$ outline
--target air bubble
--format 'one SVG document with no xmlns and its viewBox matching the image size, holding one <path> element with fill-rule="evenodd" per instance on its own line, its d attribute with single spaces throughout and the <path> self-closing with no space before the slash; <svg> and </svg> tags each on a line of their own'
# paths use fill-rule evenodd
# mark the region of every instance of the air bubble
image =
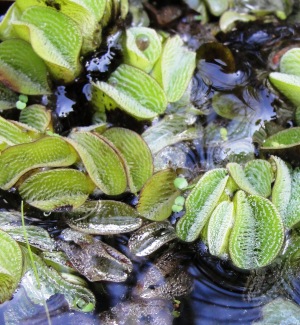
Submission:
<svg viewBox="0 0 300 325">
<path fill-rule="evenodd" d="M 136 37 L 136 44 L 139 49 L 139 50 L 144 51 L 149 47 L 150 43 L 149 37 L 148 36 L 144 34 L 141 34 Z"/>
</svg>

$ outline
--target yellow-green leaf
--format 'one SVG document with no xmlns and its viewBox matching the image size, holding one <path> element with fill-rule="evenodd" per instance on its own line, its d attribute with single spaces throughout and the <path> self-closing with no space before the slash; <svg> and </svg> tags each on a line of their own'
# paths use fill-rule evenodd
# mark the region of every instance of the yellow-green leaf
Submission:
<svg viewBox="0 0 300 325">
<path fill-rule="evenodd" d="M 19 192 L 22 198 L 29 204 L 41 210 L 48 211 L 57 210 L 67 208 L 76 208 L 83 204 L 87 200 L 88 196 L 93 190 L 92 184 L 89 178 L 81 172 L 73 169 L 55 169 L 37 173 L 31 176 L 23 182 L 19 188 Z"/>
<path fill-rule="evenodd" d="M 17 145 L 10 147 L 3 151 L 0 157 L 0 187 L 6 190 L 15 184 L 20 177 L 30 170 L 41 167 L 58 167 L 69 166 L 75 163 L 77 159 L 77 155 L 74 149 L 64 140 L 58 137 L 46 137 L 34 142 Z"/>
<path fill-rule="evenodd" d="M 262 197 L 254 195 L 246 196 L 244 191 L 238 191 L 234 198 L 235 212 L 235 222 L 229 240 L 229 248 L 230 256 L 234 265 L 242 269 L 255 269 L 266 266 L 272 262 L 281 250 L 284 238 L 284 229 L 282 220 L 278 211 L 270 201 Z"/>
<path fill-rule="evenodd" d="M 180 239 L 189 242 L 196 240 L 199 236 L 203 228 L 210 217 L 213 211 L 219 202 L 225 188 L 229 176 L 225 168 L 221 168 L 212 170 L 203 175 L 188 196 L 185 203 L 186 211 L 185 215 L 179 220 L 176 226 L 176 232 Z"/>
<path fill-rule="evenodd" d="M 51 125 L 50 127 L 51 119 L 51 111 L 46 109 L 46 107 L 42 105 L 34 104 L 36 105 L 31 105 L 22 110 L 19 119 L 20 123 L 24 123 L 36 129 L 40 132 L 45 132 L 49 127 L 52 129 Z"/>
<path fill-rule="evenodd" d="M 174 170 L 169 169 L 165 169 L 167 170 L 162 170 L 154 174 L 146 183 L 142 189 L 140 196 L 139 202 L 137 208 L 138 212 L 144 217 L 151 220 L 157 221 L 161 221 L 167 219 L 172 213 L 172 205 L 174 204 L 175 198 L 181 193 L 174 187 L 174 181 L 177 176 Z"/>
<path fill-rule="evenodd" d="M 20 248 L 16 241 L 10 236 L 5 232 L 0 230 L 0 244 L 1 248 L 0 261 L 0 304 L 11 298 L 18 285 L 22 275 L 23 263 L 22 253 Z"/>
<path fill-rule="evenodd" d="M 154 77 L 164 89 L 169 102 L 174 102 L 180 99 L 184 93 L 192 77 L 196 64 L 196 53 L 189 50 L 185 47 L 180 36 L 176 35 L 176 36 L 169 38 L 164 45 L 162 55 L 155 65 L 152 73 Z"/>
<path fill-rule="evenodd" d="M 228 253 L 228 245 L 229 237 L 231 230 L 233 226 L 234 219 L 233 210 L 233 203 L 228 201 L 223 201 L 216 207 L 211 216 L 208 223 L 207 236 L 208 247 L 211 254 L 217 256 L 221 258 L 225 258 Z"/>
<path fill-rule="evenodd" d="M 157 33 L 154 29 L 145 27 L 134 27 L 126 29 L 126 35 L 123 44 L 124 59 L 124 63 L 134 66 L 146 72 L 150 72 L 156 62 L 161 54 L 162 48 L 161 44 L 161 40 Z"/>
<path fill-rule="evenodd" d="M 150 76 L 141 70 L 125 64 L 121 64 L 111 75 L 107 83 L 103 82 L 92 83 L 92 101 L 96 108 L 102 111 L 105 109 L 110 110 L 117 107 L 123 110 L 129 114 L 139 119 L 151 119 L 165 111 L 167 104 L 167 100 L 164 91 L 156 81 Z"/>
<path fill-rule="evenodd" d="M 16 92 L 29 95 L 39 95 L 51 93 L 48 83 L 47 78 L 48 75 L 46 66 L 42 59 L 36 54 L 28 43 L 19 39 L 4 40 L 0 45 L 0 82 Z"/>
<path fill-rule="evenodd" d="M 23 129 L 11 121 L 7 120 L 0 116 L 0 143 L 5 143 L 10 146 L 25 143 L 30 142 L 33 140 L 32 139 L 28 133 Z"/>
<path fill-rule="evenodd" d="M 13 24 L 12 23 L 20 18 L 21 14 L 21 10 L 17 7 L 15 3 L 13 3 L 7 11 L 5 15 L 0 23 L 0 38 L 2 41 L 13 38 L 17 38 L 18 37 L 16 33 L 13 28 Z"/>
<path fill-rule="evenodd" d="M 4 85 L 0 83 L 0 110 L 4 110 L 17 107 L 16 106 L 16 102 L 18 101 L 18 95 L 13 91 Z"/>
<path fill-rule="evenodd" d="M 123 193 L 127 187 L 127 182 L 126 173 L 123 162 L 117 149 L 104 137 L 96 133 L 84 132 L 72 132 L 69 137 L 70 142 L 77 151 L 85 167 L 91 178 L 98 188 L 108 195 L 117 195 Z"/>
<path fill-rule="evenodd" d="M 300 49 L 298 48 L 293 48 L 289 50 L 281 57 L 280 62 L 280 72 L 293 75 L 300 76 Z"/>
<path fill-rule="evenodd" d="M 18 33 L 19 37 L 31 43 L 33 49 L 46 63 L 53 77 L 59 81 L 70 82 L 80 73 L 81 69 L 79 61 L 79 55 L 82 44 L 82 37 L 78 25 L 69 17 L 51 8 L 46 8 L 37 6 L 33 6 L 24 11 L 19 21 L 14 22 L 14 30 Z"/>
<path fill-rule="evenodd" d="M 122 155 L 125 162 L 125 167 L 127 174 L 129 187 L 132 193 L 137 193 L 151 176 L 153 172 L 153 167 L 152 156 L 149 148 L 143 139 L 136 133 L 130 130 L 123 128 L 116 127 L 107 130 L 103 134 L 103 136 L 113 143 Z"/>
</svg>

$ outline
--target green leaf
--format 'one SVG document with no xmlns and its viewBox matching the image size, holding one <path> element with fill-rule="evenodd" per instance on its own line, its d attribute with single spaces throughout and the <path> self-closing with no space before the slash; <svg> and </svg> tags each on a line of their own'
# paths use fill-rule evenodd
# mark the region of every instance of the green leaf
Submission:
<svg viewBox="0 0 300 325">
<path fill-rule="evenodd" d="M 270 73 L 269 78 L 272 84 L 286 97 L 296 106 L 300 106 L 300 99 L 298 95 L 300 90 L 300 76 L 292 75 L 284 73 L 275 72 L 271 72 L 273 73 Z"/>
<path fill-rule="evenodd" d="M 286 163 L 280 158 L 275 156 L 271 156 L 271 160 L 274 164 L 276 169 L 276 176 L 272 191 L 272 202 L 279 211 L 281 216 L 284 217 L 285 213 L 291 197 L 292 189 L 292 183 L 291 172 Z"/>
<path fill-rule="evenodd" d="M 231 176 L 238 186 L 243 190 L 250 194 L 256 195 L 260 195 L 266 197 L 271 196 L 271 184 L 274 178 L 274 176 L 271 164 L 265 160 L 257 159 L 248 162 L 243 170 L 242 166 L 236 163 L 228 163 L 226 167 L 229 171 Z"/>
<path fill-rule="evenodd" d="M 36 6 L 51 7 L 71 18 L 76 22 L 81 32 L 83 37 L 83 41 L 82 52 L 84 54 L 95 49 L 100 46 L 101 40 L 101 33 L 102 29 L 99 23 L 104 13 L 106 1 L 89 0 L 59 0 L 51 1 L 43 0 L 17 0 L 16 3 L 19 8 L 23 11 L 29 7 Z"/>
<path fill-rule="evenodd" d="M 0 45 L 0 82 L 7 86 L 9 88 L 17 92 L 29 95 L 42 95 L 51 93 L 46 76 L 48 75 L 46 66 L 42 59 L 36 54 L 28 43 L 19 39 L 4 40 Z"/>
<path fill-rule="evenodd" d="M 217 256 L 221 258 L 225 258 L 228 253 L 228 247 L 229 237 L 234 221 L 233 207 L 234 209 L 233 202 L 223 201 L 216 207 L 211 216 L 208 224 L 207 235 L 208 247 L 211 254 Z"/>
<path fill-rule="evenodd" d="M 129 239 L 128 246 L 131 252 L 137 256 L 145 256 L 149 255 L 157 250 L 165 244 L 177 238 L 176 234 L 174 229 L 170 223 L 166 221 L 167 222 L 157 222 L 151 223 L 141 228 L 134 233 Z"/>
<path fill-rule="evenodd" d="M 142 225 L 142 221 L 138 212 L 130 206 L 122 202 L 107 200 L 97 201 L 88 201 L 80 207 L 64 215 L 67 224 L 72 228 L 82 232 L 90 234 L 107 235 L 125 233 L 138 229 Z"/>
<path fill-rule="evenodd" d="M 300 169 L 298 168 L 297 168 L 293 170 L 292 175 L 291 190 L 292 188 L 290 200 L 288 203 L 287 208 L 284 214 L 282 215 L 284 224 L 288 229 L 292 228 L 292 227 L 300 222 L 300 208 L 299 210 L 300 202 Z"/>
<path fill-rule="evenodd" d="M 36 284 L 36 280 L 32 269 L 30 267 L 24 278 L 23 276 L 22 284 L 26 291 L 26 295 L 36 304 L 43 304 L 44 300 L 47 299 L 56 294 L 63 294 L 71 309 L 82 311 L 88 306 L 92 305 L 95 306 L 96 302 L 94 295 L 90 290 L 80 285 L 73 284 L 67 281 L 56 271 L 51 267 L 50 267 L 37 255 L 33 253 L 34 263 L 35 263 L 39 278 L 41 282 L 41 286 L 39 289 Z M 23 254 L 29 260 L 28 251 L 25 247 L 22 247 Z"/>
<path fill-rule="evenodd" d="M 1 248 L 0 261 L 0 304 L 10 299 L 16 289 L 18 285 L 22 275 L 23 263 L 22 253 L 19 246 L 13 238 L 5 232 L 0 230 L 0 244 Z"/>
<path fill-rule="evenodd" d="M 0 108 L 1 112 L 3 110 L 14 108 L 16 107 L 16 103 L 18 100 L 18 95 L 13 91 L 8 88 L 2 84 L 0 82 Z"/>
<path fill-rule="evenodd" d="M 83 204 L 87 199 L 89 194 L 94 190 L 90 180 L 86 176 L 86 175 L 79 171 L 71 169 L 55 169 L 37 173 L 25 180 L 19 187 L 19 192 L 22 198 L 29 204 L 39 209 L 46 211 L 76 208 Z"/>
<path fill-rule="evenodd" d="M 222 15 L 219 20 L 219 24 L 220 28 L 223 32 L 228 32 L 232 30 L 235 26 L 237 21 L 238 22 L 247 22 L 256 20 L 256 17 L 253 15 L 248 14 L 244 13 L 239 13 L 236 11 L 225 11 Z"/>
<path fill-rule="evenodd" d="M 209 0 L 211 1 L 206 1 L 206 3 L 210 12 L 215 16 L 219 16 L 224 12 L 226 11 L 229 5 L 229 1 L 227 0 Z"/>
<path fill-rule="evenodd" d="M 36 129 L 40 132 L 45 132 L 49 126 L 51 122 L 51 111 L 46 109 L 46 107 L 42 105 L 34 104 L 36 105 L 31 105 L 22 110 L 19 119 L 20 123 L 24 123 Z"/>
<path fill-rule="evenodd" d="M 298 162 L 299 157 L 300 143 L 300 127 L 294 127 L 287 129 L 283 130 L 276 133 L 267 138 L 263 144 L 260 149 L 264 153 L 272 154 L 278 156 L 284 159 L 288 159 L 290 163 Z"/>
<path fill-rule="evenodd" d="M 169 102 L 175 102 L 181 98 L 191 80 L 196 64 L 196 56 L 195 52 L 189 51 L 186 47 L 185 49 L 182 39 L 177 35 L 169 38 L 165 43 L 161 57 L 155 65 L 152 74 L 163 88 Z"/>
<path fill-rule="evenodd" d="M 280 62 L 280 72 L 287 74 L 295 75 L 300 77 L 300 49 L 298 48 L 294 48 L 289 50 L 281 57 Z"/>
<path fill-rule="evenodd" d="M 234 198 L 235 212 L 235 222 L 229 240 L 229 248 L 230 256 L 234 265 L 242 269 L 255 269 L 266 266 L 272 262 L 281 250 L 284 238 L 284 227 L 279 213 L 274 205 L 268 200 L 259 196 L 253 195 L 248 196 L 242 191 L 238 191 Z"/>
<path fill-rule="evenodd" d="M 102 82 L 92 83 L 92 101 L 98 110 L 109 110 L 117 107 L 123 110 L 129 114 L 139 119 L 150 119 L 155 117 L 160 114 L 164 113 L 167 105 L 167 100 L 164 92 L 158 83 L 151 77 L 140 69 L 124 64 L 122 64 L 113 72 L 108 80 L 108 83 Z"/>
<path fill-rule="evenodd" d="M 19 37 L 31 43 L 33 49 L 45 62 L 54 78 L 65 83 L 73 81 L 76 76 L 80 73 L 81 69 L 79 61 L 79 55 L 82 44 L 82 37 L 79 28 L 75 22 L 65 15 L 51 8 L 46 8 L 34 6 L 25 10 L 22 15 L 20 21 L 14 22 L 14 30 L 18 33 Z"/>
<path fill-rule="evenodd" d="M 161 54 L 162 48 L 161 44 L 161 40 L 159 36 L 154 29 L 145 27 L 133 27 L 126 29 L 126 35 L 123 44 L 124 59 L 124 63 L 131 65 L 145 71 L 145 72 L 149 73 L 158 59 Z"/>
<path fill-rule="evenodd" d="M 153 175 L 146 183 L 143 188 L 140 194 L 139 202 L 137 208 L 138 212 L 144 217 L 151 220 L 157 221 L 161 221 L 167 219 L 172 213 L 172 205 L 174 204 L 175 198 L 181 193 L 174 187 L 174 181 L 177 176 L 175 172 L 171 169 L 167 169 L 158 172 Z"/>
<path fill-rule="evenodd" d="M 0 23 L 0 38 L 2 41 L 13 38 L 17 38 L 18 37 L 13 28 L 13 22 L 20 19 L 21 14 L 21 10 L 17 7 L 15 3 L 13 3 L 7 11 L 5 15 Z"/>
<path fill-rule="evenodd" d="M 30 142 L 32 141 L 32 138 L 22 129 L 10 121 L 7 120 L 0 116 L 0 143 L 3 142 L 10 146 L 14 145 L 19 144 Z"/>
<path fill-rule="evenodd" d="M 199 236 L 202 230 L 219 201 L 225 188 L 228 178 L 226 169 L 221 168 L 212 170 L 204 174 L 187 197 L 185 205 L 186 209 L 186 213 L 178 222 L 176 226 L 176 231 L 179 238 L 185 241 L 190 242 L 196 240 Z"/>
<path fill-rule="evenodd" d="M 72 132 L 69 137 L 69 141 L 77 151 L 89 175 L 98 188 L 108 195 L 117 195 L 122 193 L 126 190 L 127 184 L 126 172 L 125 171 L 124 164 L 117 149 L 101 135 L 95 133 L 83 132 Z"/>
<path fill-rule="evenodd" d="M 65 141 L 61 138 L 55 137 L 46 137 L 31 143 L 22 144 L 7 148 L 0 156 L 0 170 L 2 171 L 0 175 L 0 187 L 7 190 L 8 189 L 15 184 L 20 177 L 30 170 L 41 167 L 58 167 L 69 166 L 75 163 L 77 156 L 75 150 Z"/>
<path fill-rule="evenodd" d="M 113 143 L 113 144 L 120 152 L 125 162 L 125 167 L 127 174 L 128 182 L 131 193 L 137 193 L 151 176 L 153 172 L 153 165 L 152 156 L 149 148 L 143 139 L 136 133 L 130 130 L 123 128 L 114 127 L 114 128 L 109 129 L 103 133 L 103 136 Z"/>
</svg>

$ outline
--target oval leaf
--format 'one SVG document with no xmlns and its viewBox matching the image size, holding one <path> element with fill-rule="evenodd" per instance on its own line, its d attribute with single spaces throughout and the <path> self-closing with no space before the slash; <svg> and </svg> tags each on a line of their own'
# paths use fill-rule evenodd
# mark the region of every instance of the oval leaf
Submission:
<svg viewBox="0 0 300 325">
<path fill-rule="evenodd" d="M 81 72 L 81 67 L 79 61 L 79 55 L 82 44 L 82 37 L 79 28 L 75 22 L 65 15 L 51 8 L 46 8 L 34 6 L 27 9 L 23 12 L 20 21 L 14 22 L 14 28 L 20 38 L 30 42 L 34 50 L 45 62 L 54 78 L 66 82 L 71 82 Z"/>
<path fill-rule="evenodd" d="M 289 50 L 281 57 L 280 64 L 280 71 L 283 73 L 299 76 L 300 76 L 300 49 L 298 48 L 293 48 Z"/>
<path fill-rule="evenodd" d="M 24 181 L 19 188 L 19 192 L 22 197 L 28 204 L 45 211 L 58 210 L 64 208 L 76 208 L 83 204 L 87 200 L 88 196 L 93 190 L 90 180 L 82 173 L 76 170 L 70 169 L 55 169 L 53 170 L 45 171 L 35 174 Z"/>
<path fill-rule="evenodd" d="M 157 172 L 146 182 L 140 194 L 139 202 L 137 208 L 138 212 L 144 217 L 148 219 L 156 221 L 160 221 L 164 220 L 169 217 L 172 213 L 172 205 L 174 204 L 175 198 L 181 193 L 174 187 L 174 181 L 177 176 L 175 172 L 171 169 L 168 169 Z"/>
<path fill-rule="evenodd" d="M 247 197 L 244 191 L 238 191 L 234 198 L 235 212 L 235 222 L 229 240 L 229 248 L 230 256 L 234 265 L 242 269 L 255 269 L 266 266 L 272 262 L 281 250 L 284 238 L 284 227 L 279 213 L 273 204 L 268 200 L 259 196 L 253 195 Z"/>
<path fill-rule="evenodd" d="M 132 235 L 128 243 L 129 248 L 132 253 L 138 256 L 145 256 L 149 255 L 157 250 L 162 246 L 168 242 L 177 238 L 175 231 L 171 224 L 168 222 L 155 222 L 147 225 L 141 228 Z"/>
<path fill-rule="evenodd" d="M 183 95 L 188 86 L 191 79 L 196 66 L 196 53 L 188 50 L 183 44 L 181 37 L 177 35 L 169 38 L 164 45 L 163 52 L 159 60 L 156 64 L 152 73 L 154 77 L 159 83 L 163 88 L 166 94 L 167 98 L 169 102 L 175 102 L 179 100 Z"/>
<path fill-rule="evenodd" d="M 269 78 L 272 84 L 286 97 L 296 106 L 300 106 L 300 99 L 298 95 L 300 90 L 300 76 L 292 75 L 284 73 L 275 72 L 271 72 L 273 73 L 270 73 Z"/>
<path fill-rule="evenodd" d="M 103 82 L 92 83 L 92 102 L 98 109 L 103 111 L 105 109 L 109 110 L 117 107 L 125 111 L 129 114 L 139 119 L 151 119 L 165 111 L 167 104 L 167 100 L 163 90 L 155 80 L 143 71 L 131 66 L 122 63 L 111 75 L 107 83 Z"/>
<path fill-rule="evenodd" d="M 221 168 L 219 169 L 212 170 L 203 175 L 186 199 L 186 213 L 178 222 L 176 226 L 176 232 L 180 239 L 189 242 L 196 240 L 199 236 L 202 230 L 218 203 L 224 191 L 228 178 L 226 169 Z"/>
<path fill-rule="evenodd" d="M 117 195 L 122 193 L 126 190 L 127 182 L 126 173 L 121 159 L 117 149 L 99 134 L 86 132 L 74 132 L 70 134 L 71 143 L 77 151 L 89 175 L 95 184 L 107 195 Z"/>
<path fill-rule="evenodd" d="M 0 82 L 7 86 L 9 88 L 20 93 L 30 95 L 42 95 L 51 93 L 47 79 L 48 72 L 45 64 L 41 58 L 36 54 L 28 43 L 19 39 L 13 39 L 2 42 L 0 45 Z"/>
<path fill-rule="evenodd" d="M 7 300 L 11 298 L 18 285 L 22 275 L 23 263 L 22 253 L 20 247 L 12 237 L 5 232 L 0 230 L 0 243 L 1 247 L 0 262 L 0 304 Z"/>
<path fill-rule="evenodd" d="M 132 193 L 137 193 L 151 176 L 153 172 L 153 167 L 152 156 L 149 148 L 143 139 L 136 133 L 130 130 L 123 128 L 111 128 L 103 133 L 103 136 L 113 143 L 116 147 L 121 153 L 125 162 L 125 166 L 127 173 L 129 188 Z"/>
<path fill-rule="evenodd" d="M 40 132 L 45 132 L 49 126 L 51 122 L 51 111 L 46 109 L 46 107 L 42 105 L 34 104 L 36 105 L 31 105 L 22 110 L 19 119 L 20 123 L 24 123 L 36 129 Z M 50 128 L 52 129 L 51 125 Z"/>
<path fill-rule="evenodd" d="M 208 225 L 207 234 L 208 247 L 211 254 L 217 256 L 221 258 L 226 258 L 228 251 L 228 245 L 229 237 L 233 224 L 234 220 L 233 207 L 233 202 L 223 201 L 216 208 L 210 217 Z"/>
<path fill-rule="evenodd" d="M 57 137 L 46 137 L 31 143 L 23 144 L 11 147 L 2 152 L 0 159 L 0 170 L 2 170 L 0 177 L 0 187 L 3 189 L 8 189 L 15 184 L 20 177 L 30 170 L 41 167 L 59 167 L 68 166 L 74 164 L 77 159 L 76 151 L 65 141 L 61 138 Z"/>
<path fill-rule="evenodd" d="M 64 215 L 67 223 L 70 227 L 79 231 L 90 234 L 96 234 L 103 235 L 125 233 L 138 229 L 142 225 L 142 221 L 138 212 L 130 206 L 121 202 L 109 200 L 103 201 L 89 201 L 80 207 Z"/>
</svg>

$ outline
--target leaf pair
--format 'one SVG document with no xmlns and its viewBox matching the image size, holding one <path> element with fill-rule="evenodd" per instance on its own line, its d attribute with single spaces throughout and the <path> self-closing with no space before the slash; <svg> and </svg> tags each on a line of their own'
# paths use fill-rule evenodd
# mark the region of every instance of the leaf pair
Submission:
<svg viewBox="0 0 300 325">
<path fill-rule="evenodd" d="M 120 65 L 115 72 L 113 72 L 107 82 L 98 82 L 92 84 L 92 103 L 101 111 L 119 108 L 138 119 L 151 119 L 165 111 L 168 102 L 174 102 L 179 100 L 183 95 L 192 77 L 193 72 L 195 68 L 195 53 L 188 50 L 183 46 L 183 42 L 179 36 L 175 36 L 168 39 L 165 43 L 162 50 L 160 38 L 153 29 L 142 27 L 135 27 L 127 30 L 124 42 L 125 64 Z M 147 74 L 151 71 L 151 75 Z"/>
</svg>

